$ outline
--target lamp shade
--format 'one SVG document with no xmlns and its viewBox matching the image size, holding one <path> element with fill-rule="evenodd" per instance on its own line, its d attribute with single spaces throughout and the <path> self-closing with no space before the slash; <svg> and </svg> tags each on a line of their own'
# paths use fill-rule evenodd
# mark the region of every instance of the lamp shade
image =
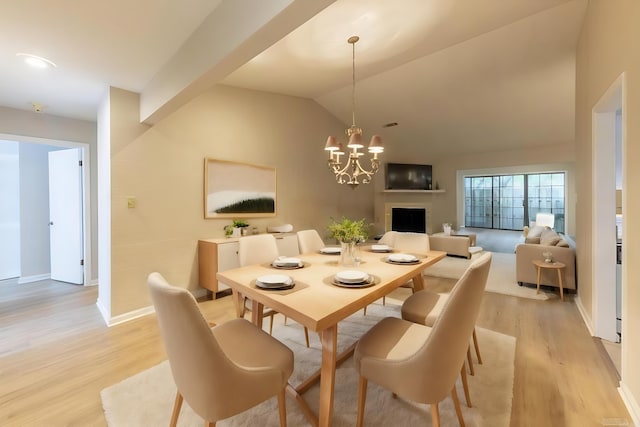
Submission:
<svg viewBox="0 0 640 427">
<path fill-rule="evenodd" d="M 335 151 L 339 149 L 338 143 L 337 142 L 336 137 L 332 136 L 329 136 L 326 143 L 325 148 L 325 150 L 330 151 Z"/>
<path fill-rule="evenodd" d="M 363 147 L 361 135 L 360 133 L 354 133 L 350 136 L 349 140 L 348 147 L 349 148 L 353 149 L 354 148 L 358 149 Z"/>
<path fill-rule="evenodd" d="M 368 147 L 368 151 L 371 153 L 380 153 L 384 152 L 384 147 L 380 136 L 378 135 L 374 135 L 371 140 Z"/>
</svg>

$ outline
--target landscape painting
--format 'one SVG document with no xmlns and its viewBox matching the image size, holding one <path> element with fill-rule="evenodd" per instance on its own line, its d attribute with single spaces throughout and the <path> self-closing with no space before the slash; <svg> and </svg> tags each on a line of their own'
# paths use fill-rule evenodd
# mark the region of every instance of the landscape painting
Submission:
<svg viewBox="0 0 640 427">
<path fill-rule="evenodd" d="M 276 216 L 276 168 L 205 158 L 204 199 L 204 210 L 205 218 L 254 217 Z"/>
</svg>

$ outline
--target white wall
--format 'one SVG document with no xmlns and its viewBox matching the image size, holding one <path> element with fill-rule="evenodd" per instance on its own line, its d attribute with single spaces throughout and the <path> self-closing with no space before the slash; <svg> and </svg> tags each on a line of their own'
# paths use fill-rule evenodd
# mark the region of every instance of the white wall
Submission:
<svg viewBox="0 0 640 427">
<path fill-rule="evenodd" d="M 17 142 L 0 140 L 0 280 L 18 277 L 20 273 L 20 204 L 19 181 L 19 158 Z"/>
</svg>

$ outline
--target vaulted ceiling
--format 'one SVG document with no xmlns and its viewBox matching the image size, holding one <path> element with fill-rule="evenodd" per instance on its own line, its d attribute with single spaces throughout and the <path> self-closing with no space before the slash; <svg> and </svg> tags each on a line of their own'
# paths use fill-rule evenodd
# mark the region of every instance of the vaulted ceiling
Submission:
<svg viewBox="0 0 640 427">
<path fill-rule="evenodd" d="M 141 93 L 141 120 L 153 123 L 216 83 L 313 99 L 348 125 L 352 120 L 352 50 L 346 39 L 357 34 L 361 40 L 355 45 L 356 83 L 356 122 L 367 136 L 377 132 L 389 143 L 410 144 L 433 155 L 573 143 L 574 133 L 575 51 L 587 0 L 389 0 L 269 0 L 148 0 L 74 1 L 23 0 L 3 4 L 0 16 L 0 106 L 30 110 L 34 103 L 42 105 L 43 113 L 87 120 L 96 119 L 97 106 L 109 85 Z M 31 53 L 53 60 L 58 67 L 44 70 L 28 69 L 15 53 Z M 391 121 L 399 124 L 393 127 L 382 127 Z"/>
</svg>

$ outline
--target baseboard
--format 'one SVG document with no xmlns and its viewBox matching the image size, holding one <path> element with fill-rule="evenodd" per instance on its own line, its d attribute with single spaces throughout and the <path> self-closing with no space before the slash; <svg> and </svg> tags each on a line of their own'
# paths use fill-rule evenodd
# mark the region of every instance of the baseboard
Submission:
<svg viewBox="0 0 640 427">
<path fill-rule="evenodd" d="M 105 324 L 109 325 L 109 321 L 110 315 L 109 311 L 104 306 L 99 298 L 96 302 L 96 306 L 98 307 L 99 311 L 105 322 Z"/>
<path fill-rule="evenodd" d="M 591 320 L 587 314 L 587 312 L 585 309 L 579 296 L 576 296 L 574 300 L 574 301 L 583 320 L 591 336 L 595 336 L 595 334 L 592 328 L 591 321 Z"/>
<path fill-rule="evenodd" d="M 152 306 L 148 306 L 112 317 L 107 320 L 107 326 L 111 327 L 119 324 L 139 318 L 155 312 L 154 307 Z"/>
<path fill-rule="evenodd" d="M 640 406 L 629 389 L 624 382 L 621 381 L 618 390 L 625 405 L 632 419 L 633 425 L 640 426 Z"/>
<path fill-rule="evenodd" d="M 97 286 L 99 283 L 99 279 L 91 279 L 89 283 L 85 286 Z"/>
<path fill-rule="evenodd" d="M 49 280 L 51 277 L 50 273 L 48 274 L 35 275 L 31 276 L 21 277 L 18 280 L 18 284 L 24 284 L 39 281 L 45 280 Z"/>
</svg>

